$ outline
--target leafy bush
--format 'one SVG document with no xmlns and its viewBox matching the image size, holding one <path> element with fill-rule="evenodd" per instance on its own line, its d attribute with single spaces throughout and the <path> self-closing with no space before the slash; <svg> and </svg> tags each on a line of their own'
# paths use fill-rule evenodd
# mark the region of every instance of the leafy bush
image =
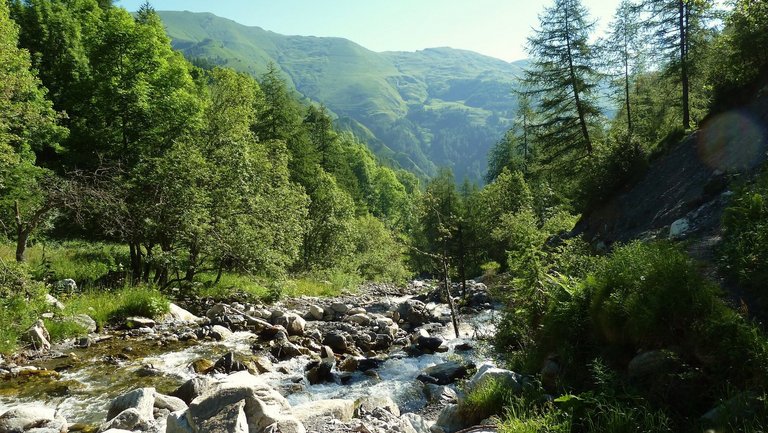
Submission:
<svg viewBox="0 0 768 433">
<path fill-rule="evenodd" d="M 707 316 L 717 298 L 717 290 L 712 284 L 705 281 L 687 256 L 676 247 L 668 243 L 647 244 L 635 242 L 616 249 L 610 257 L 601 263 L 596 272 L 585 280 L 585 288 L 591 295 L 590 316 L 596 329 L 604 340 L 612 344 L 627 345 L 638 348 L 664 347 L 691 337 L 691 324 Z"/>
<path fill-rule="evenodd" d="M 357 219 L 355 223 L 354 243 L 355 247 L 352 260 L 350 262 L 355 268 L 350 271 L 360 275 L 365 281 L 390 282 L 404 282 L 410 274 L 404 265 L 405 248 L 395 240 L 393 233 L 379 220 L 370 215 L 366 215 Z"/>
<path fill-rule="evenodd" d="M 733 198 L 723 217 L 724 242 L 721 252 L 721 267 L 729 274 L 737 278 L 740 283 L 750 288 L 758 290 L 763 289 L 768 277 L 768 169 L 754 183 L 742 188 Z M 759 294 L 764 297 L 768 294 Z"/>
<path fill-rule="evenodd" d="M 24 331 L 35 322 L 46 308 L 44 297 L 46 292 L 43 284 L 32 280 L 25 265 L 14 262 L 6 262 L 0 258 L 0 325 L 0 353 L 8 353 L 15 350 Z"/>
</svg>

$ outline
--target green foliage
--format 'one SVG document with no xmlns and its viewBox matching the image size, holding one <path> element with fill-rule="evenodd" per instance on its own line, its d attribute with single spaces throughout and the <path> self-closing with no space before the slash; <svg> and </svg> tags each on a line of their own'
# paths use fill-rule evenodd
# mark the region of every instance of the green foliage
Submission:
<svg viewBox="0 0 768 433">
<path fill-rule="evenodd" d="M 428 49 L 412 53 L 399 52 L 375 53 L 347 40 L 281 35 L 210 15 L 186 12 L 160 12 L 174 44 L 189 57 L 207 58 L 219 65 L 257 76 L 264 74 L 271 63 L 275 65 L 290 88 L 295 88 L 308 98 L 325 104 L 338 118 L 344 129 L 352 131 L 371 145 L 376 157 L 425 177 L 436 175 L 439 167 L 452 167 L 459 183 L 466 178 L 479 184 L 484 173 L 488 149 L 510 125 L 510 112 L 516 105 L 516 98 L 511 91 L 525 61 L 510 63 L 466 51 L 443 48 Z"/>
<path fill-rule="evenodd" d="M 105 276 L 110 271 L 115 271 L 125 266 L 129 260 L 127 248 L 119 245 L 95 242 L 73 241 L 58 242 L 40 242 L 29 247 L 27 253 L 27 262 L 31 273 L 35 280 L 53 282 L 68 278 L 74 279 L 80 288 L 91 287 L 99 284 L 99 280 Z M 0 259 L 7 260 L 13 260 L 13 247 L 6 244 L 0 246 Z"/>
<path fill-rule="evenodd" d="M 728 103 L 733 101 L 735 95 L 752 96 L 758 86 L 765 85 L 764 77 L 768 66 L 768 37 L 764 30 L 768 25 L 768 5 L 758 0 L 735 0 L 733 4 L 733 9 L 728 15 L 725 21 L 725 28 L 715 39 L 709 60 L 708 80 L 713 83 L 717 102 Z"/>
<path fill-rule="evenodd" d="M 59 319 L 44 319 L 44 323 L 45 327 L 48 331 L 52 341 L 61 341 L 70 338 L 82 336 L 87 334 L 87 330 L 78 324 L 65 318 Z"/>
<path fill-rule="evenodd" d="M 768 169 L 756 179 L 753 184 L 742 187 L 732 199 L 723 216 L 724 241 L 722 247 L 720 261 L 722 269 L 728 274 L 734 277 L 742 284 L 754 290 L 759 297 L 768 299 L 763 291 L 765 281 L 768 281 Z"/>
<path fill-rule="evenodd" d="M 494 415 L 502 415 L 505 409 L 512 401 L 514 397 L 514 393 L 509 384 L 504 381 L 493 378 L 487 378 L 487 380 L 482 381 L 479 386 L 475 387 L 468 392 L 459 405 L 459 410 L 464 414 L 463 419 L 472 419 L 480 421 Z"/>
<path fill-rule="evenodd" d="M 615 250 L 609 260 L 604 261 L 594 274 L 585 281 L 586 287 L 592 294 L 591 315 L 605 340 L 614 344 L 630 344 L 636 347 L 664 347 L 679 339 L 685 340 L 690 338 L 691 324 L 710 311 L 717 295 L 716 289 L 702 278 L 687 256 L 670 244 L 657 244 L 647 245 L 639 242 L 635 242 Z"/>
<path fill-rule="evenodd" d="M 39 318 L 39 314 L 45 311 L 44 297 L 46 292 L 43 284 L 32 280 L 25 265 L 0 259 L 0 323 L 4 324 L 0 328 L 0 353 L 9 353 L 15 350 L 24 331 Z"/>
<path fill-rule="evenodd" d="M 65 305 L 64 315 L 68 316 L 79 314 L 86 314 L 92 318 L 100 329 L 110 323 L 115 323 L 130 316 L 141 316 L 151 318 L 158 318 L 169 311 L 169 301 L 159 290 L 146 286 L 139 286 L 135 287 L 128 287 L 114 291 L 90 290 L 61 300 Z"/>
<path fill-rule="evenodd" d="M 365 280 L 369 281 L 403 283 L 410 274 L 404 265 L 405 248 L 386 227 L 381 221 L 371 216 L 359 217 L 355 222 L 353 259 L 349 262 L 354 265 L 353 273 L 359 275 Z"/>
</svg>

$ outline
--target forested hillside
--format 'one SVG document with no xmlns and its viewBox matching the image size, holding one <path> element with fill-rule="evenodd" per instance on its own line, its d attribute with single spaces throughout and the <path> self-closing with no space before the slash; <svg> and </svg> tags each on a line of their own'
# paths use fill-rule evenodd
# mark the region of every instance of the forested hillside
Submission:
<svg viewBox="0 0 768 433">
<path fill-rule="evenodd" d="M 322 103 L 339 116 L 338 123 L 364 139 L 378 156 L 423 176 L 435 176 L 438 167 L 451 167 L 459 183 L 465 179 L 480 184 L 485 171 L 488 151 L 509 126 L 516 103 L 513 88 L 525 62 L 509 63 L 467 51 L 444 48 L 429 49 L 416 52 L 373 52 L 345 39 L 279 35 L 256 27 L 247 27 L 226 19 L 203 13 L 160 11 L 160 15 L 174 46 L 190 59 L 200 59 L 257 76 L 263 74 L 269 64 L 274 63 L 293 88 L 311 100 Z"/>
<path fill-rule="evenodd" d="M 221 429 L 266 433 L 289 426 L 291 430 L 455 433 L 475 425 L 482 432 L 759 432 L 768 429 L 768 338 L 766 334 L 768 261 L 768 2 L 737 0 L 725 6 L 689 0 L 623 0 L 601 39 L 586 7 L 578 0 L 551 0 L 532 27 L 524 70 L 470 53 L 446 49 L 376 54 L 344 40 L 284 37 L 203 14 L 157 13 L 148 3 L 133 14 L 107 0 L 0 0 L 0 233 L 0 430 L 32 432 L 42 424 L 70 428 L 52 408 L 18 408 L 17 395 L 67 411 L 105 424 L 70 426 L 85 431 L 129 425 L 135 431 L 217 431 Z M 491 149 L 482 189 L 451 163 L 457 158 L 478 162 L 482 152 L 463 136 L 479 141 L 504 130 Z M 108 396 L 78 380 L 105 381 L 119 380 Z M 346 127 L 381 140 L 377 156 Z M 291 91 L 293 86 L 312 99 L 339 98 L 333 112 Z M 601 89 L 610 89 L 616 117 L 605 118 Z M 325 401 L 329 389 L 352 398 Z M 339 70 L 355 71 L 342 80 L 349 88 L 338 88 Z M 171 301 L 196 309 L 198 318 Z M 163 393 L 178 385 L 176 400 Z"/>
</svg>

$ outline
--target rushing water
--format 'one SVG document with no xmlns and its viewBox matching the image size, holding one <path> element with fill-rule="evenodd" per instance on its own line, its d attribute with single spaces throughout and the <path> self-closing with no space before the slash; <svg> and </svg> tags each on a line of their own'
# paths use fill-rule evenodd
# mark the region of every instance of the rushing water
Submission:
<svg viewBox="0 0 768 433">
<path fill-rule="evenodd" d="M 204 341 L 160 346 L 157 341 L 116 340 L 102 343 L 88 350 L 73 351 L 81 360 L 72 364 L 70 357 L 54 361 L 47 367 L 61 369 L 59 379 L 40 377 L 17 378 L 0 382 L 0 414 L 9 408 L 21 405 L 32 405 L 56 408 L 70 422 L 97 424 L 103 422 L 109 405 L 114 397 L 137 387 L 150 386 L 157 388 L 159 392 L 169 393 L 185 381 L 196 375 L 189 367 L 191 362 L 203 358 L 214 360 L 229 351 L 244 354 L 251 354 L 251 344 L 256 337 L 248 332 L 237 332 L 223 341 Z M 473 352 L 457 352 L 452 350 L 459 344 L 471 341 L 478 333 L 487 335 L 492 329 L 493 312 L 489 310 L 464 320 L 460 326 L 461 338 L 456 339 L 451 326 L 446 327 L 442 336 L 448 340 L 449 352 L 416 357 L 392 356 L 377 370 L 379 377 L 374 378 L 361 373 L 354 373 L 345 384 L 335 383 L 309 385 L 304 378 L 304 366 L 309 362 L 309 357 L 298 357 L 275 365 L 277 371 L 260 375 L 260 379 L 277 389 L 294 405 L 322 399 L 337 398 L 352 399 L 368 395 L 389 396 L 404 410 L 415 411 L 424 406 L 425 402 L 421 384 L 415 379 L 424 368 L 460 357 L 469 361 L 476 356 Z M 157 376 L 141 377 L 138 372 L 146 363 L 163 373 Z M 129 345 L 130 359 L 104 361 L 106 354 L 124 353 Z"/>
</svg>

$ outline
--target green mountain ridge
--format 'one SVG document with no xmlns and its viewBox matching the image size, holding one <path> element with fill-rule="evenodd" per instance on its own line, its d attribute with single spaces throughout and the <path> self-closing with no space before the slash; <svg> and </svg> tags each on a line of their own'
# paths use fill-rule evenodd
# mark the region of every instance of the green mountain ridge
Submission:
<svg viewBox="0 0 768 433">
<path fill-rule="evenodd" d="M 517 104 L 512 89 L 525 61 L 510 63 L 469 51 L 449 48 L 431 48 L 414 52 L 374 52 L 344 38 L 283 35 L 256 27 L 245 26 L 209 13 L 160 11 L 161 16 L 175 48 L 189 58 L 204 58 L 214 63 L 258 76 L 264 73 L 270 61 L 280 68 L 289 84 L 305 97 L 324 104 L 338 117 L 337 124 L 364 139 L 379 157 L 422 175 L 433 175 L 439 167 L 446 166 L 453 169 L 458 181 L 465 179 L 480 183 L 486 169 L 488 150 L 509 127 Z"/>
</svg>

